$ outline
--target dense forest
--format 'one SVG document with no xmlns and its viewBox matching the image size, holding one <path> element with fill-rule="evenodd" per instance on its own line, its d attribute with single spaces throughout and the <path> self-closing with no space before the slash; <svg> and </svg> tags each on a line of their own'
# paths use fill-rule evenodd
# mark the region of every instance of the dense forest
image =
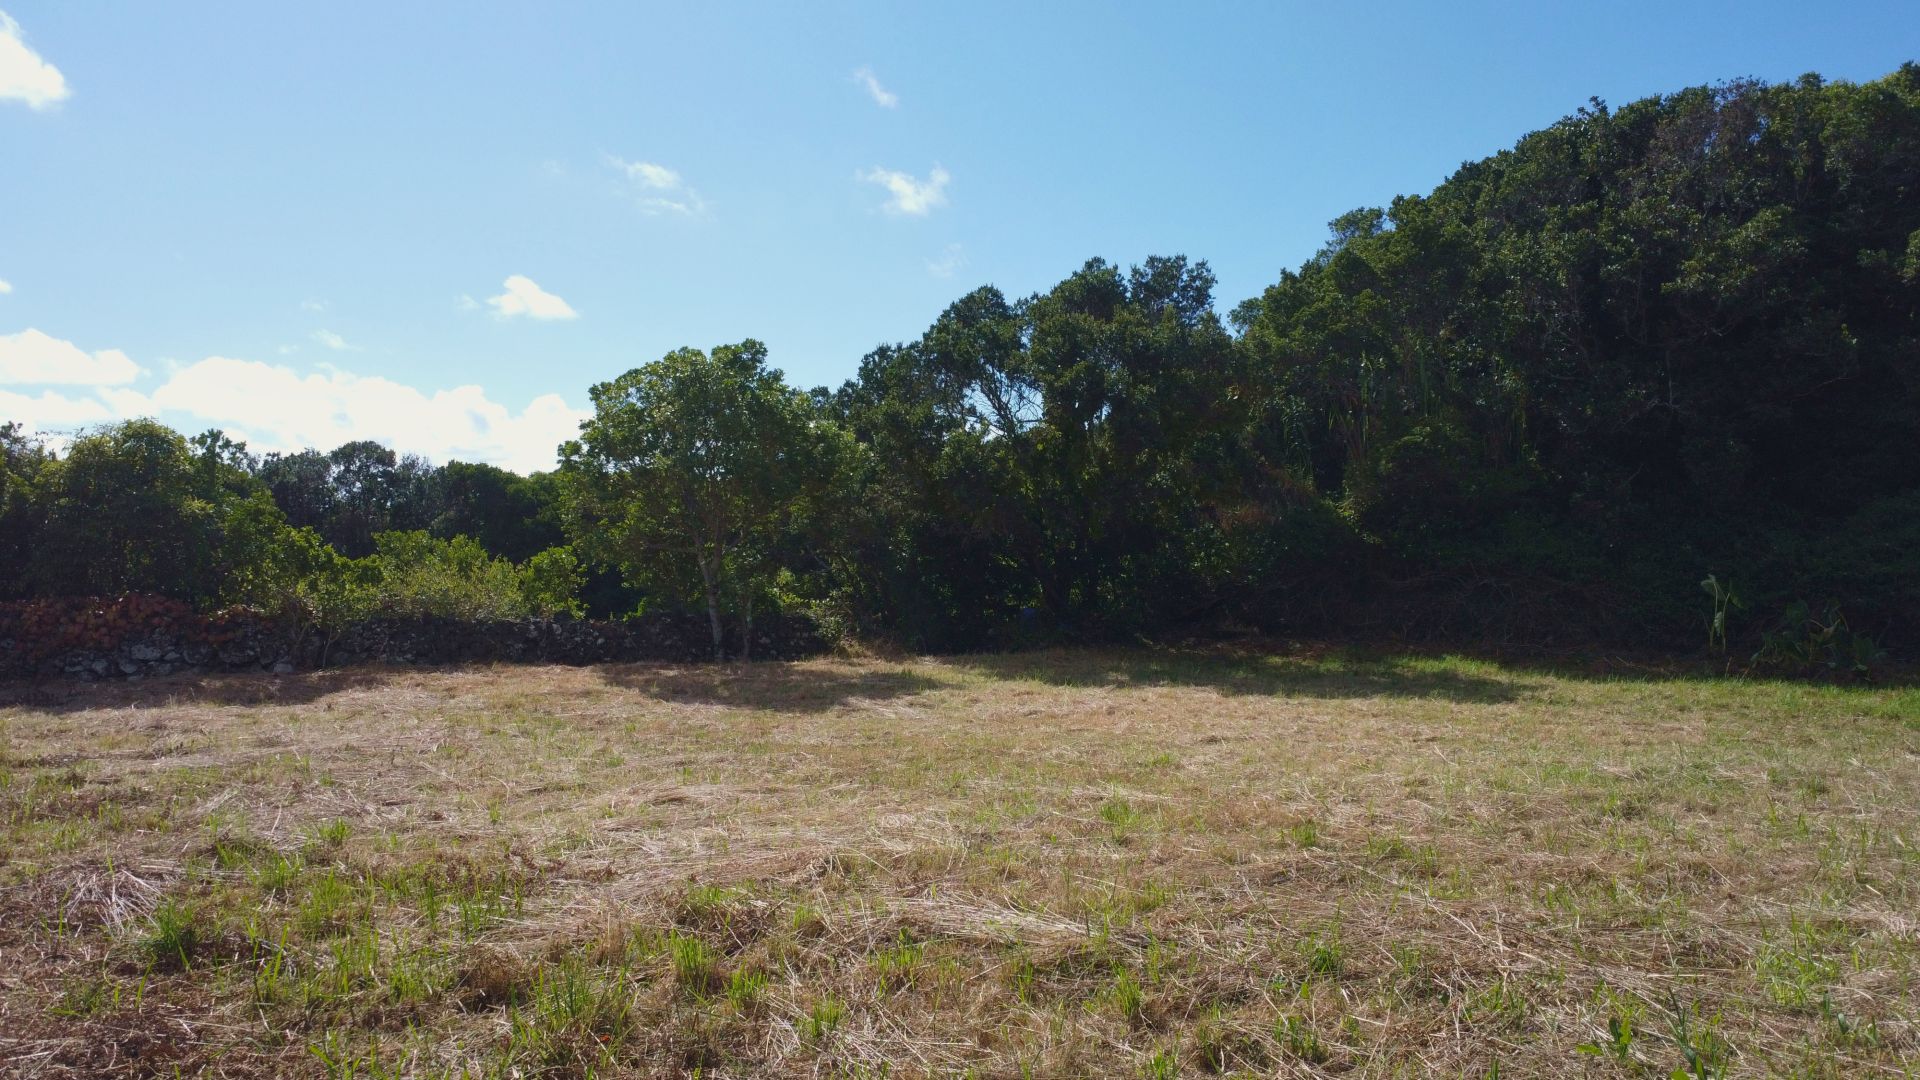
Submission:
<svg viewBox="0 0 1920 1080">
<path fill-rule="evenodd" d="M 552 472 L 525 477 L 475 463 L 430 464 L 371 443 L 261 457 L 216 431 L 187 438 L 149 420 L 84 432 L 57 452 L 11 425 L 0 432 L 0 599 L 157 592 L 209 609 L 238 604 L 320 622 L 394 611 L 479 617 L 682 610 L 706 617 L 722 654 L 759 612 L 804 612 L 837 632 L 933 651 L 1242 631 L 1552 649 L 1587 646 L 1717 652 L 1785 668 L 1854 670 L 1920 650 L 1920 64 L 1868 84 L 1730 82 L 1612 108 L 1597 102 L 1418 195 L 1344 214 L 1317 255 L 1223 317 L 1206 263 L 1168 256 L 1125 269 L 1094 259 L 1044 293 L 1014 299 L 986 286 L 957 299 L 918 340 L 877 347 L 839 389 L 790 388 L 757 341 L 675 353 L 591 389 L 594 414 Z"/>
</svg>

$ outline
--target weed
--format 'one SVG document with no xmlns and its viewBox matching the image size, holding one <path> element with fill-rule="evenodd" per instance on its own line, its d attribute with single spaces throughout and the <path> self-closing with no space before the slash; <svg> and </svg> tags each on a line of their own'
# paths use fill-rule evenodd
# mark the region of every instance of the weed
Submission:
<svg viewBox="0 0 1920 1080">
<path fill-rule="evenodd" d="M 1309 978 L 1337 978 L 1344 971 L 1346 960 L 1346 950 L 1339 937 L 1337 928 L 1330 928 L 1303 943 L 1302 949 Z"/>
<path fill-rule="evenodd" d="M 1466 1023 L 1489 1025 L 1514 1025 L 1525 1019 L 1529 1008 L 1526 999 L 1509 981 L 1503 980 L 1475 991 L 1468 995 L 1461 1007 L 1461 1017 Z"/>
<path fill-rule="evenodd" d="M 756 969 L 738 968 L 729 973 L 725 983 L 725 996 L 735 1010 L 744 1014 L 753 1011 L 770 980 L 767 974 Z"/>
<path fill-rule="evenodd" d="M 698 997 L 708 993 L 716 981 L 716 969 L 720 958 L 701 937 L 675 932 L 668 936 L 668 948 L 676 981 L 679 986 Z"/>
<path fill-rule="evenodd" d="M 277 895 L 284 895 L 290 891 L 303 869 L 303 860 L 297 855 L 291 856 L 275 851 L 266 854 L 252 863 L 248 869 L 249 883 L 262 892 Z"/>
<path fill-rule="evenodd" d="M 829 996 L 816 1002 L 800 1020 L 799 1029 L 802 1039 L 809 1045 L 818 1046 L 825 1043 L 844 1020 L 847 1012 L 845 1004 L 835 997 Z"/>
<path fill-rule="evenodd" d="M 1713 1021 L 1700 1019 L 1693 1009 L 1675 1006 L 1671 1010 L 1669 1037 L 1681 1056 L 1682 1068 L 1674 1071 L 1676 1080 L 1718 1080 L 1726 1075 L 1733 1047 L 1719 1034 Z"/>
<path fill-rule="evenodd" d="M 1208 1010 L 1194 1025 L 1192 1037 L 1193 1054 L 1205 1070 L 1214 1073 L 1223 1073 L 1233 1066 L 1236 1058 L 1251 1062 L 1257 1060 L 1254 1047 L 1248 1046 L 1226 1023 L 1218 1007 Z"/>
<path fill-rule="evenodd" d="M 1276 1022 L 1274 1033 L 1275 1040 L 1286 1054 L 1293 1058 L 1311 1064 L 1323 1064 L 1330 1059 L 1330 1053 L 1310 1023 L 1299 1016 L 1285 1015 Z"/>
<path fill-rule="evenodd" d="M 1598 1057 L 1606 1057 L 1623 1066 L 1634 1062 L 1633 1049 L 1643 1009 L 1638 1002 L 1603 986 L 1596 994 L 1596 999 L 1608 1010 L 1606 1039 L 1579 1044 L 1576 1048 L 1578 1052 Z"/>
<path fill-rule="evenodd" d="M 876 954 L 873 961 L 881 993 L 899 990 L 913 985 L 924 956 L 925 946 L 913 940 L 906 930 L 901 929 L 894 945 Z"/>
<path fill-rule="evenodd" d="M 818 910 L 807 903 L 801 902 L 794 905 L 789 920 L 791 928 L 796 935 L 809 936 L 822 930 L 825 925 L 824 918 Z"/>
<path fill-rule="evenodd" d="M 506 1056 L 509 1061 L 591 1072 L 595 1064 L 605 1062 L 632 1034 L 636 1025 L 631 999 L 618 972 L 612 978 L 599 977 L 576 958 L 570 957 L 537 973 L 524 1007 L 510 1010 Z"/>
<path fill-rule="evenodd" d="M 1013 964 L 1010 976 L 1010 984 L 1016 1000 L 1023 1004 L 1032 1004 L 1033 992 L 1038 971 L 1030 957 L 1021 956 Z"/>
<path fill-rule="evenodd" d="M 1100 819 L 1108 825 L 1111 838 L 1116 843 L 1125 844 L 1138 828 L 1142 820 L 1142 813 L 1125 800 L 1116 798 L 1105 801 L 1100 810 Z"/>
<path fill-rule="evenodd" d="M 1836 963 L 1818 954 L 1824 942 L 1811 923 L 1796 919 L 1790 923 L 1788 940 L 1784 942 L 1771 938 L 1763 940 L 1755 956 L 1755 968 L 1768 995 L 1783 1007 L 1811 1011 L 1825 996 L 1827 987 L 1839 979 L 1839 969 Z"/>
<path fill-rule="evenodd" d="M 330 869 L 311 883 L 297 917 L 297 926 L 302 935 L 308 937 L 321 937 L 340 932 L 346 925 L 348 912 L 358 898 L 353 884 L 334 870 Z"/>
<path fill-rule="evenodd" d="M 1836 1008 L 1830 994 L 1823 994 L 1820 1003 L 1820 1013 L 1833 1027 L 1835 1041 L 1843 1045 L 1865 1049 L 1877 1048 L 1883 1044 L 1878 1024 L 1870 1018 L 1863 1020 L 1847 1015 Z"/>
<path fill-rule="evenodd" d="M 1163 1048 L 1156 1051 L 1143 1065 L 1141 1074 L 1144 1080 L 1174 1080 L 1179 1074 L 1179 1064 L 1177 1055 L 1171 1050 Z"/>
<path fill-rule="evenodd" d="M 1140 1024 L 1144 1014 L 1145 994 L 1139 983 L 1130 972 L 1123 968 L 1117 970 L 1106 992 L 1107 999 L 1121 1016 L 1131 1024 Z"/>
<path fill-rule="evenodd" d="M 335 818 L 322 825 L 314 832 L 312 841 L 315 846 L 336 849 L 344 845 L 352 834 L 352 824 L 345 819 Z"/>
<path fill-rule="evenodd" d="M 139 947 L 152 967 L 190 969 L 192 956 L 201 942 L 201 933 L 194 910 L 169 898 L 161 903 L 150 916 L 148 932 L 139 940 Z"/>
</svg>

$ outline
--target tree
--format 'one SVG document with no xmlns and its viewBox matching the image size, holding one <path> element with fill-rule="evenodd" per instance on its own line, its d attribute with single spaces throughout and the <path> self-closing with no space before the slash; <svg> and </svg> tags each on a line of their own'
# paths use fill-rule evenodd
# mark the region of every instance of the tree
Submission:
<svg viewBox="0 0 1920 1080">
<path fill-rule="evenodd" d="M 9 598 L 29 594 L 32 584 L 28 573 L 32 557 L 38 547 L 44 525 L 45 511 L 40 482 L 55 458 L 44 445 L 24 432 L 16 422 L 0 423 L 0 597 Z"/>
<path fill-rule="evenodd" d="M 550 473 L 524 477 L 492 465 L 452 461 L 438 469 L 434 483 L 439 511 L 429 530 L 438 537 L 470 536 L 480 541 L 492 554 L 519 562 L 565 542 L 564 530 L 556 514 Z"/>
<path fill-rule="evenodd" d="M 979 289 L 949 307 L 917 343 L 875 351 L 834 399 L 859 439 L 874 448 L 847 535 L 858 554 L 839 560 L 850 602 L 915 643 L 974 648 L 1004 634 L 1023 609 L 1050 632 L 1097 637 L 1139 632 L 1207 610 L 1213 595 L 1205 548 L 1216 546 L 1220 508 L 1233 500 L 1244 414 L 1240 352 L 1212 308 L 1213 276 L 1204 262 L 1152 257 L 1128 273 L 1095 258 L 1048 292 L 1011 304 L 994 288 Z"/>
<path fill-rule="evenodd" d="M 140 419 L 99 428 L 76 439 L 64 459 L 47 465 L 44 476 L 45 526 L 33 558 L 32 573 L 42 592 L 58 595 L 100 595 L 131 591 L 157 592 L 189 601 L 207 597 L 220 528 L 216 505 L 195 492 L 195 460 L 184 437 L 154 420 Z"/>
<path fill-rule="evenodd" d="M 845 447 L 844 437 L 808 396 L 788 387 L 779 372 L 767 367 L 765 345 L 749 340 L 703 352 L 687 347 L 590 390 L 595 412 L 579 439 L 563 446 L 561 471 L 576 541 L 591 556 L 617 565 L 655 597 L 679 598 L 697 595 L 707 614 L 716 660 L 726 657 L 723 609 L 731 608 L 739 618 L 742 659 L 750 658 L 753 609 L 779 569 L 781 544 L 808 506 L 829 494 Z"/>
</svg>

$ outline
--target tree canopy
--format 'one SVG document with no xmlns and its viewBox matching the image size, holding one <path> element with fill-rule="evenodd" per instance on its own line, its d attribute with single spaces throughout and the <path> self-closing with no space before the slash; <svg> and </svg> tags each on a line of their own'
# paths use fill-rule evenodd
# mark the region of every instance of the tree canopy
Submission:
<svg viewBox="0 0 1920 1080">
<path fill-rule="evenodd" d="M 668 599 L 697 596 L 709 617 L 716 659 L 726 654 L 722 609 L 738 615 L 742 656 L 750 655 L 751 625 L 757 599 L 772 586 L 784 540 L 813 502 L 829 494 L 838 468 L 838 442 L 809 397 L 786 386 L 780 373 L 767 367 L 765 345 L 751 340 L 711 350 L 682 349 L 590 390 L 596 413 L 582 428 L 581 438 L 562 447 L 561 477 L 577 542 L 589 553 L 626 571 L 629 579 Z"/>
<path fill-rule="evenodd" d="M 217 431 L 187 439 L 149 420 L 101 428 L 57 450 L 0 426 L 0 594 L 155 591 L 205 604 L 252 601 L 327 560 L 386 559 L 391 581 L 513 578 L 487 560 L 506 560 L 546 608 L 618 615 L 640 607 L 705 613 L 718 655 L 748 653 L 755 610 L 801 611 L 856 633 L 932 650 L 1250 630 L 1543 646 L 1600 642 L 1678 649 L 1746 643 L 1763 655 L 1803 655 L 1841 632 L 1912 654 L 1920 643 L 1920 65 L 1869 83 L 1735 81 L 1611 107 L 1598 101 L 1451 176 L 1430 192 L 1340 215 L 1323 250 L 1223 317 L 1206 262 L 1157 256 L 1128 269 L 1095 258 L 1048 290 L 1021 297 L 987 285 L 956 299 L 917 340 L 879 345 L 838 389 L 789 387 L 759 342 L 677 351 L 591 389 L 594 412 L 554 473 L 522 477 L 482 464 L 430 464 L 369 442 L 258 457 Z"/>
</svg>

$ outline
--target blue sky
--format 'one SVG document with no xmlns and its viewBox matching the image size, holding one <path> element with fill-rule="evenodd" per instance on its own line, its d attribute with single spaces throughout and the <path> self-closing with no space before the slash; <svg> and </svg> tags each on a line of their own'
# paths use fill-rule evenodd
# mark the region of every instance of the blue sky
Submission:
<svg viewBox="0 0 1920 1080">
<path fill-rule="evenodd" d="M 1420 191 L 1598 96 L 1615 103 L 1730 77 L 1875 79 L 1920 54 L 1920 3 L 1400 4 L 455 4 L 121 4 L 0 0 L 0 416 L 49 432 L 150 412 L 187 431 L 222 425 L 266 450 L 370 436 L 427 455 L 545 468 L 586 405 L 586 387 L 674 349 L 758 337 L 797 385 L 838 384 L 874 344 L 918 336 L 947 303 L 982 283 L 1019 295 L 1046 288 L 1095 254 L 1123 264 L 1179 252 L 1213 264 L 1223 311 L 1312 254 L 1339 212 Z"/>
</svg>

